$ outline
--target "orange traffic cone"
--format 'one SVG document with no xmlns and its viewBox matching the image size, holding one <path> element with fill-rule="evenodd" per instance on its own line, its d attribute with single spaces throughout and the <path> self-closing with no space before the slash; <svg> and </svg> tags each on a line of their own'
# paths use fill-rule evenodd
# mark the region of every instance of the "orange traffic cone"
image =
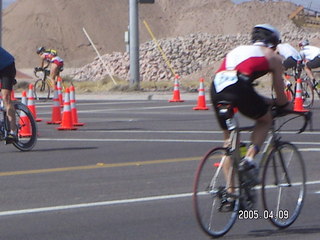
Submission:
<svg viewBox="0 0 320 240">
<path fill-rule="evenodd" d="M 82 126 L 85 124 L 83 123 L 78 122 L 78 117 L 76 105 L 75 93 L 75 89 L 74 86 L 70 86 L 69 88 L 70 92 L 70 101 L 71 109 L 73 124 L 75 126 Z"/>
<path fill-rule="evenodd" d="M 47 124 L 60 124 L 61 122 L 61 109 L 59 101 L 58 94 L 57 86 L 55 86 L 54 95 L 53 100 L 52 113 L 51 121 L 48 121 Z"/>
<path fill-rule="evenodd" d="M 73 126 L 72 116 L 70 106 L 70 92 L 68 88 L 67 88 L 65 92 L 65 96 L 64 107 L 63 111 L 62 120 L 61 124 L 59 128 L 56 129 L 60 130 L 76 130 L 77 128 Z"/>
<path fill-rule="evenodd" d="M 305 109 L 304 110 L 303 104 L 302 93 L 302 89 L 301 84 L 302 86 L 302 80 L 299 78 L 297 79 L 296 94 L 294 102 L 294 111 L 302 112 L 306 112 L 309 110 Z"/>
<path fill-rule="evenodd" d="M 293 98 L 292 94 L 289 90 L 285 90 L 285 94 L 287 98 L 288 101 L 291 102 Z"/>
<path fill-rule="evenodd" d="M 15 98 L 14 90 L 12 88 L 11 95 L 11 100 L 14 101 L 18 100 L 19 99 Z"/>
<path fill-rule="evenodd" d="M 29 119 L 23 111 L 22 110 L 20 117 L 19 124 L 20 126 L 18 134 L 21 137 L 28 137 L 32 136 L 31 130 L 30 123 Z M 27 95 L 26 91 L 23 91 L 22 94 L 21 103 L 27 105 Z"/>
<path fill-rule="evenodd" d="M 184 100 L 181 100 L 180 97 L 179 84 L 179 80 L 178 82 L 179 75 L 176 75 L 175 78 L 174 89 L 173 93 L 173 97 L 170 101 L 169 99 L 169 102 L 184 102 Z"/>
<path fill-rule="evenodd" d="M 34 99 L 34 95 L 33 88 L 34 88 L 33 84 L 29 84 L 29 88 L 27 100 L 27 106 L 33 115 L 33 116 L 37 122 L 43 121 L 42 120 L 42 119 L 37 118 L 36 107 L 34 103 L 35 97 Z"/>
<path fill-rule="evenodd" d="M 200 85 L 198 91 L 199 93 L 198 98 L 198 102 L 197 106 L 192 109 L 194 110 L 206 110 L 210 109 L 206 106 L 205 93 L 204 84 L 204 80 L 202 77 L 200 80 Z"/>
<path fill-rule="evenodd" d="M 62 107 L 64 106 L 63 102 L 62 89 L 62 79 L 59 75 L 57 78 L 57 85 L 58 97 L 61 108 Z"/>
</svg>

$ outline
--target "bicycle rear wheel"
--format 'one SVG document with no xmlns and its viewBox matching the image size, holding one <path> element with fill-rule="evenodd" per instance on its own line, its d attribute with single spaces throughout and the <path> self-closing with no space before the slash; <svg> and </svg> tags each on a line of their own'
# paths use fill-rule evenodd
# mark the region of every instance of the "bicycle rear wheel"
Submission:
<svg viewBox="0 0 320 240">
<path fill-rule="evenodd" d="M 266 163 L 263 170 L 262 183 L 262 196 L 265 213 L 264 217 L 268 217 L 272 224 L 280 228 L 285 228 L 291 225 L 298 217 L 302 208 L 306 191 L 306 179 L 304 162 L 300 153 L 296 147 L 292 144 L 287 142 L 281 142 L 277 147 L 272 150 L 268 156 Z"/>
<path fill-rule="evenodd" d="M 239 201 L 239 192 L 238 177 L 235 173 L 233 177 L 229 177 L 234 173 L 232 165 L 228 171 L 226 166 L 230 163 L 230 156 L 227 157 L 227 148 L 215 148 L 207 153 L 199 164 L 195 177 L 193 195 L 193 206 L 197 221 L 204 232 L 212 237 L 220 237 L 228 232 L 236 221 L 240 204 Z"/>
<path fill-rule="evenodd" d="M 51 88 L 48 83 L 47 81 L 41 79 L 37 79 L 34 85 L 34 91 L 35 99 L 40 100 L 46 100 L 50 98 L 50 94 Z"/>
<path fill-rule="evenodd" d="M 301 86 L 302 90 L 302 94 L 303 106 L 304 108 L 308 108 L 312 107 L 314 100 L 314 93 L 313 86 L 310 80 L 308 79 L 303 79 L 302 82 Z"/>
<path fill-rule="evenodd" d="M 15 112 L 16 118 L 16 123 L 18 131 L 18 140 L 12 143 L 18 149 L 22 151 L 28 151 L 32 149 L 35 145 L 37 140 L 37 128 L 35 120 L 32 114 L 29 110 L 24 104 L 20 103 L 15 103 L 14 105 L 16 113 Z"/>
</svg>

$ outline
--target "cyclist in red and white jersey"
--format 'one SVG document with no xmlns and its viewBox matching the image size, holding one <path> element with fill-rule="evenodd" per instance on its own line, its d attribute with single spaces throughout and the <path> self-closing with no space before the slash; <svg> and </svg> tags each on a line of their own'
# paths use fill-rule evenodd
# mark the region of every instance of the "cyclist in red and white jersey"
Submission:
<svg viewBox="0 0 320 240">
<path fill-rule="evenodd" d="M 283 108 L 292 109 L 292 104 L 288 102 L 284 92 L 284 86 L 282 76 L 283 72 L 282 59 L 275 51 L 277 46 L 281 41 L 279 32 L 272 26 L 268 24 L 261 24 L 254 27 L 252 33 L 252 45 L 244 45 L 237 47 L 228 53 L 224 59 L 220 67 L 215 74 L 211 88 L 211 99 L 216 112 L 219 124 L 224 131 L 225 145 L 228 144 L 229 132 L 224 120 L 219 118 L 217 105 L 219 101 L 229 101 L 244 115 L 255 121 L 255 126 L 251 136 L 251 144 L 246 154 L 245 158 L 241 161 L 239 170 L 244 172 L 248 178 L 252 180 L 251 184 L 254 186 L 259 182 L 257 176 L 258 172 L 256 164 L 253 160 L 266 138 L 272 122 L 272 117 L 270 108 L 270 104 L 275 104 Z M 271 78 L 277 98 L 274 100 L 265 98 L 257 93 L 251 84 L 258 78 L 267 74 L 271 72 Z"/>
<path fill-rule="evenodd" d="M 40 69 L 46 68 L 50 66 L 50 73 L 49 77 L 56 82 L 57 81 L 56 77 L 59 76 L 59 75 L 63 68 L 64 64 L 63 59 L 58 56 L 57 55 L 57 51 L 55 50 L 47 50 L 43 47 L 39 47 L 37 50 L 37 54 L 40 56 L 41 60 Z M 39 68 L 34 69 L 37 70 L 39 70 Z"/>
<path fill-rule="evenodd" d="M 305 63 L 305 70 L 309 78 L 312 79 L 314 86 L 315 86 L 318 84 L 315 79 L 312 69 L 320 67 L 320 48 L 313 46 L 309 45 L 309 41 L 308 40 L 304 40 L 299 43 L 300 50 L 301 48 L 300 53 Z"/>
</svg>

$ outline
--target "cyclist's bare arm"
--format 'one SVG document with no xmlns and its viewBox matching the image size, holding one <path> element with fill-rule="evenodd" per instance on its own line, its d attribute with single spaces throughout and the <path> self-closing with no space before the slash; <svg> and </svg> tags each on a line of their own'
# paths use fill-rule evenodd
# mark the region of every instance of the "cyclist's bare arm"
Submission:
<svg viewBox="0 0 320 240">
<path fill-rule="evenodd" d="M 288 102 L 284 92 L 284 85 L 282 75 L 283 77 L 283 69 L 282 60 L 280 56 L 276 54 L 270 49 L 265 48 L 265 52 L 266 56 L 269 62 L 270 68 L 272 72 L 272 80 L 276 95 L 276 104 L 280 106 L 284 105 Z"/>
</svg>

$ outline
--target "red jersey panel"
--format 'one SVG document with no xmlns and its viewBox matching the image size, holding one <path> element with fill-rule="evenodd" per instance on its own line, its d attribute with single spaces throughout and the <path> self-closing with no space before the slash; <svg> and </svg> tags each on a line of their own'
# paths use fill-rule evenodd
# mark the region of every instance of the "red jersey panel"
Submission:
<svg viewBox="0 0 320 240">
<path fill-rule="evenodd" d="M 236 48 L 229 52 L 223 61 L 220 67 L 217 71 L 217 73 L 222 71 L 229 70 L 237 70 L 238 72 L 247 76 L 252 80 L 253 80 L 269 72 L 270 70 L 268 61 L 265 56 L 260 46 L 250 45 L 246 46 L 240 46 Z"/>
</svg>

